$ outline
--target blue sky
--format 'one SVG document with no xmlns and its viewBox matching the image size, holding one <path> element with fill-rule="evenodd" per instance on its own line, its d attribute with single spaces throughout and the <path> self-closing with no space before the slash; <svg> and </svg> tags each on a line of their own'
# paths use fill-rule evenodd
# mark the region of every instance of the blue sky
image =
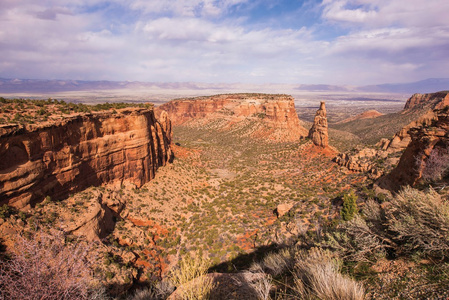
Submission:
<svg viewBox="0 0 449 300">
<path fill-rule="evenodd" d="M 5 78 L 149 81 L 160 82 L 259 83 L 349 84 L 354 85 L 406 82 L 432 77 L 449 77 L 449 1 L 444 0 L 250 0 L 49 0 L 0 0 L 0 77 Z"/>
</svg>

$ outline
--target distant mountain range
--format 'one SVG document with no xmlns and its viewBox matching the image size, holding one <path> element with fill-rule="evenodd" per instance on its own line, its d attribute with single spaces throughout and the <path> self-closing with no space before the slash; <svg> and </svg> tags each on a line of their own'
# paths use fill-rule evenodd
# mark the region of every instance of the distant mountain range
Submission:
<svg viewBox="0 0 449 300">
<path fill-rule="evenodd" d="M 258 85 L 232 84 L 223 84 L 219 83 L 215 84 L 186 82 L 178 83 L 131 82 L 129 81 L 90 81 L 68 80 L 48 80 L 26 79 L 4 79 L 0 78 L 0 93 L 47 93 L 77 91 L 111 90 L 122 89 L 148 89 L 199 90 L 217 90 L 217 92 L 236 89 L 257 89 Z M 449 90 L 449 78 L 432 78 L 419 81 L 407 83 L 385 84 L 361 86 L 353 86 L 317 84 L 284 85 L 278 84 L 271 85 L 278 88 L 284 86 L 287 90 L 304 91 L 337 92 L 363 92 L 396 93 L 405 93 L 409 94 L 420 93 L 430 93 L 445 90 Z M 265 89 L 268 86 L 264 85 Z"/>
<path fill-rule="evenodd" d="M 394 93 L 406 93 L 410 94 L 419 93 L 431 93 L 445 90 L 449 90 L 449 78 L 431 78 L 423 80 L 414 82 L 406 83 L 392 83 L 385 84 L 350 87 L 346 86 L 330 85 L 321 84 L 313 85 L 301 85 L 296 88 L 296 90 L 311 91 L 316 91 L 343 92 L 347 91 L 364 92 Z"/>
</svg>

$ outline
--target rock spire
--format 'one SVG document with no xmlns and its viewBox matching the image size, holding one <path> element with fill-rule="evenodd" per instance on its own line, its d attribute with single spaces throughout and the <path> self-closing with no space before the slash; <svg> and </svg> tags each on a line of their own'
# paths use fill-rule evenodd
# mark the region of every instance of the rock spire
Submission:
<svg viewBox="0 0 449 300">
<path fill-rule="evenodd" d="M 326 110 L 324 101 L 322 101 L 319 108 L 316 113 L 313 124 L 309 132 L 308 137 L 312 140 L 315 145 L 322 147 L 328 147 L 328 126 Z"/>
</svg>

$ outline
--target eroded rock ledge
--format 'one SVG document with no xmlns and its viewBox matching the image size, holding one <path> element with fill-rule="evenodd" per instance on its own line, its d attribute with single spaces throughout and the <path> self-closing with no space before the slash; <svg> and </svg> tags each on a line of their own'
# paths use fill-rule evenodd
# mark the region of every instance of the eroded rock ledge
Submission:
<svg viewBox="0 0 449 300">
<path fill-rule="evenodd" d="M 104 183 L 128 181 L 139 187 L 153 178 L 158 167 L 165 165 L 171 158 L 172 154 L 170 149 L 171 131 L 170 121 L 164 113 L 160 122 L 156 119 L 152 109 L 136 108 L 126 108 L 117 112 L 113 111 L 74 115 L 53 123 L 48 123 L 34 126 L 3 128 L 0 132 L 0 202 L 20 208 L 32 205 L 47 196 L 58 198 L 81 190 L 89 186 L 96 186 Z"/>
</svg>

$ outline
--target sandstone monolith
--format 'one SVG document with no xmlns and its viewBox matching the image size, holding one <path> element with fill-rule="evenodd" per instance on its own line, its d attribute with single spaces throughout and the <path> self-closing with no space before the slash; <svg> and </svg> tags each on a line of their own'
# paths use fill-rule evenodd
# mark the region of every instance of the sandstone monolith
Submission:
<svg viewBox="0 0 449 300">
<path fill-rule="evenodd" d="M 322 101 L 319 108 L 316 113 L 313 124 L 309 132 L 308 137 L 312 140 L 315 145 L 322 147 L 328 147 L 328 126 L 326 110 L 324 101 Z"/>
</svg>

